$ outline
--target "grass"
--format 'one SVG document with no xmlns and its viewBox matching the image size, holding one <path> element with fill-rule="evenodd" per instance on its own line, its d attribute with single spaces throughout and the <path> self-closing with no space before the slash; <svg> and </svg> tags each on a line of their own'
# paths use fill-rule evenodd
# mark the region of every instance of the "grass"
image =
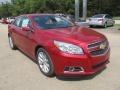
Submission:
<svg viewBox="0 0 120 90">
<path fill-rule="evenodd" d="M 120 20 L 120 17 L 113 17 L 114 20 Z"/>
<path fill-rule="evenodd" d="M 120 28 L 120 24 L 116 24 L 113 26 L 119 26 Z"/>
</svg>

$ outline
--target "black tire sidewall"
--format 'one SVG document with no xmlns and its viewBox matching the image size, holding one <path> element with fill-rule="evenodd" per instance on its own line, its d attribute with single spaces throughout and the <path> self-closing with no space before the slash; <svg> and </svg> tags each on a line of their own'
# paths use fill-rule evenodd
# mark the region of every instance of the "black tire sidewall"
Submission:
<svg viewBox="0 0 120 90">
<path fill-rule="evenodd" d="M 107 21 L 104 25 L 104 28 L 107 28 Z"/>
</svg>

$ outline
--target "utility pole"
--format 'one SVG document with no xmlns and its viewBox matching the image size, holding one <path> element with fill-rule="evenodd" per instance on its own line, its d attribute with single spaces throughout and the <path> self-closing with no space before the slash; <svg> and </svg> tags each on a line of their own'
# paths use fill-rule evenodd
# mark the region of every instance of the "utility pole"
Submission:
<svg viewBox="0 0 120 90">
<path fill-rule="evenodd" d="M 87 0 L 83 0 L 83 20 L 86 20 L 87 14 Z"/>
<path fill-rule="evenodd" d="M 78 21 L 79 19 L 79 0 L 75 0 L 75 20 Z"/>
</svg>

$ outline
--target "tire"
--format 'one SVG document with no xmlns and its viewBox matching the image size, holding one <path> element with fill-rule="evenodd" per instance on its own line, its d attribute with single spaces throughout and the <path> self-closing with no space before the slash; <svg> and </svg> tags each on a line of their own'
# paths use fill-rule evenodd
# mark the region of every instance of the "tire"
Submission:
<svg viewBox="0 0 120 90">
<path fill-rule="evenodd" d="M 8 38 L 9 42 L 9 45 L 12 50 L 16 50 L 16 47 L 11 36 L 9 34 Z"/>
<path fill-rule="evenodd" d="M 47 76 L 50 77 L 54 76 L 54 69 L 53 64 L 51 58 L 46 50 L 42 48 L 39 48 L 37 51 L 37 59 L 39 68 L 42 73 Z"/>
<path fill-rule="evenodd" d="M 104 26 L 104 28 L 107 28 L 107 23 L 105 23 Z"/>
</svg>

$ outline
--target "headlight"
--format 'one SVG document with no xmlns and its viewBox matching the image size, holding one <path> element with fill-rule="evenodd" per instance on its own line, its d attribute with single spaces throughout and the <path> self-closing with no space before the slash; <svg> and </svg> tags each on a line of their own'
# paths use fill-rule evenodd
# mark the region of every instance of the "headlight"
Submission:
<svg viewBox="0 0 120 90">
<path fill-rule="evenodd" d="M 65 53 L 74 54 L 84 54 L 83 49 L 81 47 L 71 44 L 63 42 L 58 41 L 54 41 L 55 46 L 61 51 Z"/>
</svg>

